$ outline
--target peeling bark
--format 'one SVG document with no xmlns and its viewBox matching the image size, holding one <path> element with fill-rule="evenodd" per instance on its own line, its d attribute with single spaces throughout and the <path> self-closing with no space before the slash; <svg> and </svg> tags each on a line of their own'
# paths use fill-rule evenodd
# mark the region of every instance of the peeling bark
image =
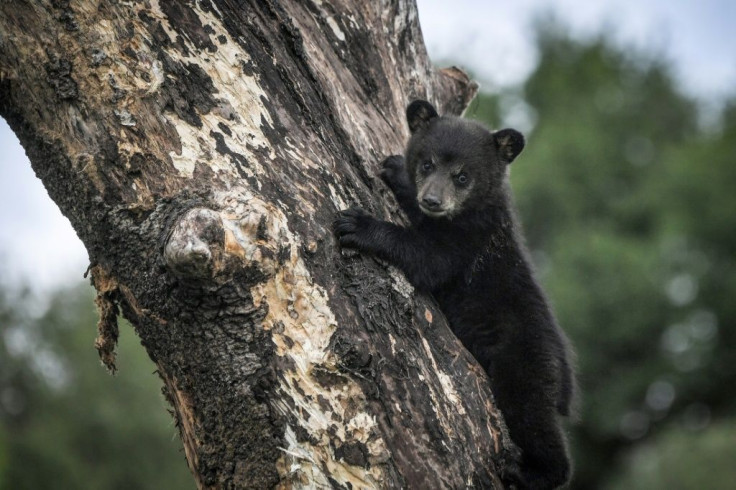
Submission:
<svg viewBox="0 0 736 490">
<path fill-rule="evenodd" d="M 407 134 L 402 115 L 408 100 L 426 98 L 446 113 L 461 113 L 477 89 L 460 69 L 433 70 L 425 53 L 414 4 L 410 0 L 356 1 L 194 1 L 24 1 L 0 3 L 0 112 L 20 138 L 36 172 L 88 249 L 101 314 L 99 348 L 105 365 L 112 367 L 118 309 L 132 323 L 159 371 L 181 435 L 187 460 L 200 488 L 501 488 L 498 476 L 510 462 L 513 454 L 483 372 L 452 335 L 432 300 L 418 295 L 397 271 L 369 257 L 340 253 L 329 230 L 336 211 L 357 203 L 379 217 L 402 221 L 390 192 L 376 176 L 382 157 L 400 152 Z"/>
</svg>

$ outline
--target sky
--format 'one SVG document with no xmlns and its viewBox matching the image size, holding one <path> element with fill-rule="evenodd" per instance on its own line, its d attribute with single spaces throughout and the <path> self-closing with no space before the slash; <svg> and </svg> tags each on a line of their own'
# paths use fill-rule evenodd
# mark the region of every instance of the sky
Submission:
<svg viewBox="0 0 736 490">
<path fill-rule="evenodd" d="M 682 91 L 713 105 L 736 92 L 736 0 L 515 0 L 509 3 L 490 0 L 418 0 L 420 20 L 430 57 L 438 64 L 455 64 L 470 70 L 480 82 L 482 89 L 490 91 L 523 81 L 534 69 L 537 59 L 532 33 L 535 20 L 542 16 L 553 16 L 576 38 L 587 39 L 604 32 L 625 49 L 645 50 L 670 61 Z M 23 150 L 5 122 L 0 118 L 0 283 L 15 285 L 24 284 L 41 293 L 81 279 L 87 265 L 87 254 L 68 221 L 58 210 L 33 172 Z"/>
<path fill-rule="evenodd" d="M 682 89 L 690 94 L 707 99 L 719 98 L 734 92 L 736 85 L 736 0 L 516 0 L 509 2 L 474 0 L 418 0 L 419 14 L 426 45 L 433 60 L 459 62 L 474 73 L 488 89 L 520 82 L 533 70 L 537 60 L 532 33 L 535 20 L 543 16 L 559 19 L 575 38 L 584 40 L 605 32 L 624 48 L 643 49 L 670 60 Z"/>
</svg>

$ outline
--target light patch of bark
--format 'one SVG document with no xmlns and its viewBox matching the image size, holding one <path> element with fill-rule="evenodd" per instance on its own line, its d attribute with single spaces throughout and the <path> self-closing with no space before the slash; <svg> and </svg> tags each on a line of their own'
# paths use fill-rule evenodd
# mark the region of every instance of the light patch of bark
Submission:
<svg viewBox="0 0 736 490">
<path fill-rule="evenodd" d="M 294 490 L 322 488 L 329 489 L 334 488 L 330 480 L 337 482 L 344 486 L 348 484 L 352 485 L 346 488 L 365 489 L 383 488 L 381 483 L 384 479 L 376 465 L 367 471 L 357 466 L 347 465 L 330 458 L 323 461 L 314 459 L 316 448 L 310 444 L 299 442 L 294 431 L 288 426 L 284 437 L 288 446 L 282 449 L 285 455 L 277 463 L 280 473 L 285 477 L 276 488 Z M 376 451 L 385 451 L 385 446 L 380 442 L 380 448 L 371 450 Z"/>
<path fill-rule="evenodd" d="M 411 298 L 414 291 L 414 288 L 409 282 L 400 270 L 399 270 L 393 266 L 389 268 L 389 273 L 392 279 L 392 285 L 393 289 L 406 298 Z"/>
<path fill-rule="evenodd" d="M 200 135 L 215 132 L 223 133 L 217 124 L 222 123 L 228 124 L 231 134 L 222 134 L 229 148 L 247 159 L 249 166 L 240 168 L 250 177 L 255 173 L 261 175 L 265 172 L 259 157 L 253 151 L 259 148 L 268 150 L 271 160 L 276 154 L 262 128 L 263 124 L 273 125 L 270 115 L 263 109 L 268 97 L 258 82 L 257 76 L 248 76 L 243 73 L 243 66 L 250 62 L 250 58 L 231 37 L 221 25 L 221 21 L 210 12 L 204 12 L 196 3 L 191 5 L 193 11 L 199 18 L 201 23 L 214 29 L 213 38 L 220 37 L 226 41 L 219 44 L 216 51 L 203 56 L 191 40 L 183 39 L 191 54 L 186 56 L 176 49 L 166 51 L 173 60 L 200 65 L 210 77 L 217 91 L 219 106 L 206 114 L 199 114 L 204 128 L 194 128 L 172 115 L 167 116 L 178 132 L 182 149 L 169 154 L 175 166 L 182 176 L 191 177 L 196 163 L 208 165 L 215 171 L 228 171 L 237 176 L 235 164 L 223 156 L 216 155 L 212 139 L 203 139 Z M 171 26 L 158 1 L 152 0 L 151 11 L 172 39 L 177 39 L 177 33 Z"/>
<path fill-rule="evenodd" d="M 279 379 L 281 396 L 275 398 L 274 407 L 295 424 L 300 424 L 299 430 L 308 434 L 306 439 L 293 436 L 295 428 L 288 427 L 285 434 L 287 445 L 279 467 L 286 472 L 281 476 L 299 481 L 322 481 L 316 477 L 326 469 L 331 478 L 343 484 L 351 483 L 356 489 L 374 485 L 383 480 L 382 467 L 376 464 L 389 458 L 386 445 L 380 438 L 375 418 L 368 413 L 365 396 L 357 383 L 339 371 L 338 361 L 328 347 L 338 325 L 329 306 L 327 292 L 313 281 L 299 253 L 301 242 L 289 229 L 286 216 L 272 204 L 260 200 L 251 193 L 229 194 L 227 209 L 222 216 L 232 242 L 225 249 L 262 270 L 269 278 L 251 289 L 256 306 L 268 304 L 268 313 L 263 322 L 264 328 L 271 332 L 277 355 L 287 359 L 286 366 Z M 367 460 L 372 463 L 368 469 L 337 458 L 334 452 L 335 445 L 359 442 L 367 448 Z M 329 377 L 337 382 L 327 384 L 319 381 L 318 376 Z"/>
<path fill-rule="evenodd" d="M 440 370 L 432 353 L 429 345 L 426 339 L 424 337 L 422 341 L 424 349 L 434 371 L 436 372 L 444 393 L 444 398 L 455 405 L 458 415 L 465 415 L 466 412 L 463 404 L 455 388 L 451 378 L 445 373 Z M 440 421 L 444 418 L 440 417 Z"/>
<path fill-rule="evenodd" d="M 169 122 L 174 122 L 181 144 L 181 150 L 174 150 L 169 153 L 172 163 L 181 176 L 191 178 L 193 175 L 195 167 L 198 162 L 203 162 L 212 159 L 210 149 L 203 145 L 203 141 L 199 137 L 199 130 L 190 126 L 186 123 L 174 115 L 168 115 Z M 226 162 L 225 157 L 216 159 L 219 162 Z M 226 169 L 230 165 L 224 165 Z"/>
</svg>

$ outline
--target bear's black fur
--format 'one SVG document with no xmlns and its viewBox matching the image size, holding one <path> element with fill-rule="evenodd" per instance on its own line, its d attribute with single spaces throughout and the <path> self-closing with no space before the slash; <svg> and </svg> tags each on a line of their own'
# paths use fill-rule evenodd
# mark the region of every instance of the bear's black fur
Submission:
<svg viewBox="0 0 736 490">
<path fill-rule="evenodd" d="M 508 129 L 492 133 L 478 123 L 454 117 L 440 117 L 427 101 L 414 101 L 407 109 L 407 118 L 412 135 L 404 156 L 391 156 L 384 161 L 382 176 L 411 222 L 408 228 L 377 220 L 358 208 L 342 211 L 335 220 L 335 230 L 341 245 L 375 255 L 400 268 L 415 287 L 434 296 L 455 334 L 489 374 L 496 402 L 503 414 L 512 439 L 521 450 L 520 472 L 507 478 L 507 482 L 521 488 L 538 489 L 556 488 L 568 481 L 571 471 L 565 437 L 557 415 L 569 415 L 574 389 L 574 377 L 570 363 L 568 342 L 556 322 L 543 293 L 534 276 L 513 211 L 506 168 L 524 148 L 524 138 L 516 130 Z"/>
</svg>

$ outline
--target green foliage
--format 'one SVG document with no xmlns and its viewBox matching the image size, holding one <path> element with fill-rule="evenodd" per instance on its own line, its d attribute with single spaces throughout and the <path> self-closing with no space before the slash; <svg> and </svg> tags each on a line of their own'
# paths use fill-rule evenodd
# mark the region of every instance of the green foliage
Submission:
<svg viewBox="0 0 736 490">
<path fill-rule="evenodd" d="M 55 294 L 46 309 L 26 293 L 12 294 L 0 290 L 0 486 L 2 490 L 84 488 L 109 489 L 182 489 L 194 487 L 172 419 L 167 413 L 154 367 L 129 327 L 123 326 L 119 347 L 119 374 L 112 378 L 101 366 L 93 344 L 97 319 L 90 287 L 79 287 Z"/>
<path fill-rule="evenodd" d="M 539 37 L 540 65 L 523 86 L 494 96 L 481 95 L 478 104 L 486 112 L 468 112 L 497 128 L 508 126 L 510 100 L 521 100 L 536 123 L 528 135 L 527 149 L 511 166 L 512 183 L 528 241 L 546 289 L 556 309 L 561 325 L 570 334 L 578 354 L 578 368 L 582 391 L 581 421 L 573 430 L 573 446 L 577 467 L 573 488 L 599 488 L 602 482 L 621 471 L 615 462 L 624 460 L 654 436 L 666 432 L 656 447 L 673 451 L 694 433 L 679 431 L 684 424 L 703 429 L 710 419 L 732 415 L 736 399 L 736 345 L 736 261 L 732 252 L 736 249 L 736 193 L 732 192 L 736 177 L 736 109 L 727 107 L 720 132 L 699 129 L 696 103 L 677 91 L 667 66 L 642 54 L 623 52 L 603 37 L 586 44 L 571 40 L 552 27 L 543 27 Z M 649 486 L 621 486 L 615 488 L 697 488 L 653 483 Z M 710 483 L 705 473 L 698 488 L 718 488 L 716 475 Z M 724 460 L 716 457 L 709 465 L 714 475 L 732 469 L 713 465 Z M 637 465 L 629 465 L 632 472 L 641 472 Z M 677 463 L 687 467 L 687 457 Z"/>
<path fill-rule="evenodd" d="M 731 421 L 714 425 L 706 430 L 694 433 L 676 430 L 667 432 L 631 452 L 626 459 L 627 472 L 624 477 L 607 486 L 608 490 L 720 490 L 731 490 L 736 480 L 736 467 L 733 463 L 736 459 L 736 423 Z"/>
</svg>

